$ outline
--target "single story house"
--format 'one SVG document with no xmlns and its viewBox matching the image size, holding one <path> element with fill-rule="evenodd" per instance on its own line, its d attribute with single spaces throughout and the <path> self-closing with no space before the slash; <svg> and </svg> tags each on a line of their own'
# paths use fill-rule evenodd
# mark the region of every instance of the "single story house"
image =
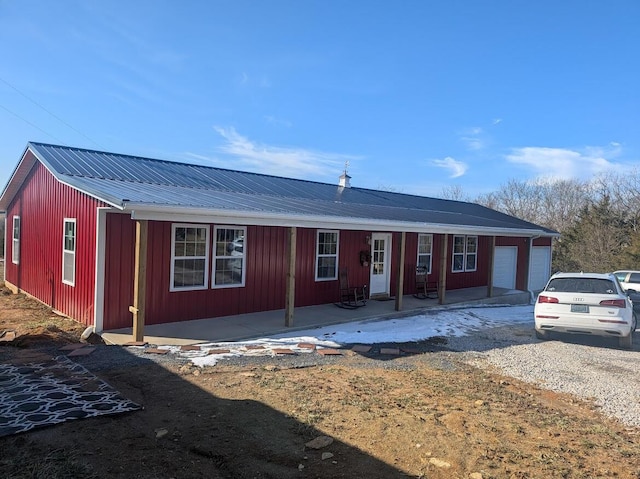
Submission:
<svg viewBox="0 0 640 479">
<path fill-rule="evenodd" d="M 285 322 L 290 325 L 295 307 L 337 302 L 339 270 L 347 269 L 350 283 L 367 284 L 370 296 L 392 296 L 415 293 L 417 266 L 423 266 L 429 280 L 437 281 L 441 302 L 447 290 L 481 286 L 528 290 L 540 290 L 549 276 L 552 238 L 559 233 L 473 203 L 352 187 L 346 171 L 335 185 L 77 148 L 30 142 L 1 194 L 0 208 L 5 214 L 5 284 L 15 292 L 21 291 L 98 331 L 134 326 L 134 335 L 144 325 L 285 309 Z"/>
</svg>

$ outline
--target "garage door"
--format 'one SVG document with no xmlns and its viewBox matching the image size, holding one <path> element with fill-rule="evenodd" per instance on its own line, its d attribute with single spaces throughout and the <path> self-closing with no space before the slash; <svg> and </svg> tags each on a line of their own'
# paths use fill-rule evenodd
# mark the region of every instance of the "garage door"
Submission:
<svg viewBox="0 0 640 479">
<path fill-rule="evenodd" d="M 496 247 L 495 249 L 493 271 L 493 286 L 496 287 L 511 289 L 515 289 L 517 256 L 517 247 Z"/>
<path fill-rule="evenodd" d="M 541 291 L 544 287 L 550 276 L 550 247 L 546 246 L 541 246 L 537 247 L 533 247 L 531 253 L 531 259 L 529 285 L 529 289 L 533 291 Z"/>
</svg>

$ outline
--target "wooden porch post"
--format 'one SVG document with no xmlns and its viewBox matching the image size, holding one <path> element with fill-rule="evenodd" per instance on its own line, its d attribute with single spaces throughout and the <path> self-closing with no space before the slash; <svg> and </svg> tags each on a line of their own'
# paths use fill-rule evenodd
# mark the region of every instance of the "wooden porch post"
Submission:
<svg viewBox="0 0 640 479">
<path fill-rule="evenodd" d="M 441 258 L 440 265 L 439 280 L 438 285 L 439 289 L 438 293 L 439 301 L 438 301 L 441 305 L 445 303 L 446 295 L 446 283 L 448 260 L 447 262 L 448 254 L 448 234 L 443 234 L 443 243 L 441 251 Z"/>
<path fill-rule="evenodd" d="M 399 249 L 398 254 L 397 262 L 398 262 L 396 287 L 395 310 L 400 312 L 402 308 L 404 277 L 404 263 L 406 244 L 406 232 L 403 231 L 401 234 L 401 240 Z"/>
<path fill-rule="evenodd" d="M 492 235 L 491 239 L 488 258 L 489 264 L 488 271 L 488 275 L 487 282 L 488 280 L 487 291 L 487 297 L 493 297 L 494 290 L 493 286 L 494 268 L 494 262 L 496 242 L 496 237 Z"/>
<path fill-rule="evenodd" d="M 143 341 L 144 335 L 145 311 L 146 278 L 147 266 L 147 252 L 148 220 L 136 220 L 136 227 L 135 261 L 134 272 L 134 292 L 133 305 L 128 308 L 133 315 L 133 337 L 134 341 Z"/>
<path fill-rule="evenodd" d="M 295 298 L 295 280 L 296 258 L 296 242 L 297 232 L 296 227 L 290 227 L 289 232 L 288 241 L 289 265 L 287 274 L 285 308 L 285 327 L 289 327 L 293 326 Z"/>
</svg>

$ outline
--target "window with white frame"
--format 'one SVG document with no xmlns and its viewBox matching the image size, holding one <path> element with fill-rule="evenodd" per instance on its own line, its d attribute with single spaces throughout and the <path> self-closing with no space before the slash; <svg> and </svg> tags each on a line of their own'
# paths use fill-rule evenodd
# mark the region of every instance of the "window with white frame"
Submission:
<svg viewBox="0 0 640 479">
<path fill-rule="evenodd" d="M 12 263 L 19 264 L 20 258 L 20 216 L 13 216 L 12 243 Z"/>
<path fill-rule="evenodd" d="M 432 261 L 433 238 L 433 234 L 418 234 L 418 248 L 417 267 L 421 270 L 425 271 L 427 275 L 431 273 Z"/>
<path fill-rule="evenodd" d="M 477 267 L 477 252 L 478 240 L 477 236 L 459 236 L 455 235 L 453 239 L 452 272 L 468 272 L 475 271 Z"/>
<path fill-rule="evenodd" d="M 242 227 L 226 227 L 215 227 L 214 260 L 214 279 L 212 287 L 240 287 L 245 285 L 246 257 L 246 228 Z"/>
<path fill-rule="evenodd" d="M 209 241 L 209 226 L 189 224 L 172 224 L 172 247 L 171 278 L 170 291 L 176 291 L 204 289 L 208 287 Z"/>
<path fill-rule="evenodd" d="M 339 235 L 338 231 L 324 230 L 317 230 L 316 259 L 316 281 L 333 280 L 337 278 L 338 260 L 338 247 Z"/>
<path fill-rule="evenodd" d="M 75 283 L 76 263 L 75 259 L 76 253 L 76 219 L 66 218 L 64 220 L 63 235 L 63 247 L 62 270 L 62 283 L 70 285 L 74 287 Z"/>
</svg>

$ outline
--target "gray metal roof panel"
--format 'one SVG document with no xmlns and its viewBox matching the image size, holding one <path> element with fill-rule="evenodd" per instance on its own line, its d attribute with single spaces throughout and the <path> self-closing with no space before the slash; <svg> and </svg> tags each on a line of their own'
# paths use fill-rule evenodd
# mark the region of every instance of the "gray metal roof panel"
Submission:
<svg viewBox="0 0 640 479">
<path fill-rule="evenodd" d="M 188 207 L 317 216 L 348 217 L 363 219 L 485 227 L 539 230 L 552 234 L 556 232 L 477 204 L 361 188 L 342 188 L 336 185 L 218 168 L 38 143 L 29 143 L 29 148 L 59 179 L 110 204 L 121 205 L 124 200 L 139 204 L 173 207 Z"/>
</svg>

